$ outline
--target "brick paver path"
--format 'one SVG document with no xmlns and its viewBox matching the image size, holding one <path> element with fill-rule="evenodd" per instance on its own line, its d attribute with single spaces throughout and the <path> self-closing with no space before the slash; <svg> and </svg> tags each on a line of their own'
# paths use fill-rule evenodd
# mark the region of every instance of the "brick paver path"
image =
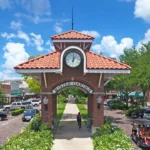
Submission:
<svg viewBox="0 0 150 150">
<path fill-rule="evenodd" d="M 106 108 L 105 106 L 104 115 L 112 118 L 113 120 L 113 124 L 124 130 L 125 133 L 129 136 L 131 135 L 132 127 L 132 125 L 131 125 L 133 121 L 133 119 L 127 118 L 122 110 L 110 110 L 107 106 Z M 150 150 L 150 149 L 142 149 L 138 147 L 137 146 L 134 142 L 133 144 L 135 145 L 135 150 Z"/>
<path fill-rule="evenodd" d="M 65 109 L 62 120 L 61 121 L 55 136 L 54 145 L 52 149 L 53 150 L 93 150 L 93 148 L 91 136 L 91 131 L 90 133 L 83 122 L 82 123 L 82 127 L 79 131 L 76 121 L 76 116 L 79 110 L 78 109 L 75 103 L 71 102 L 68 102 Z"/>
<path fill-rule="evenodd" d="M 11 136 L 20 132 L 23 127 L 25 127 L 25 124 L 27 123 L 22 122 L 22 115 L 18 115 L 20 116 L 12 117 L 13 118 L 8 117 L 8 120 L 0 121 L 0 144 L 5 143 L 3 142 L 7 141 L 7 138 Z"/>
</svg>

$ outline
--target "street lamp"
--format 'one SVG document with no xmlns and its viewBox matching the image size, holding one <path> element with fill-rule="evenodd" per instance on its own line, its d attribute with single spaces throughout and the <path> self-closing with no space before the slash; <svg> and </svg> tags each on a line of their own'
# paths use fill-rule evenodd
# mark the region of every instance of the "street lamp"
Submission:
<svg viewBox="0 0 150 150">
<path fill-rule="evenodd" d="M 43 100 L 44 106 L 46 111 L 47 109 L 48 111 L 48 99 L 46 95 Z"/>
<path fill-rule="evenodd" d="M 101 109 L 100 108 L 102 102 L 102 99 L 100 95 L 99 95 L 97 99 L 97 109 Z"/>
</svg>

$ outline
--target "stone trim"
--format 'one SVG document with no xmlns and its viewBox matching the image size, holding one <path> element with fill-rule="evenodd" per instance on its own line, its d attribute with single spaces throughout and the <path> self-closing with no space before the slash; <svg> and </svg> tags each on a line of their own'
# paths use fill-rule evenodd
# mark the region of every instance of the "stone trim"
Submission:
<svg viewBox="0 0 150 150">
<path fill-rule="evenodd" d="M 54 94 L 51 92 L 41 92 L 41 94 L 50 95 Z"/>
<path fill-rule="evenodd" d="M 99 95 L 105 95 L 105 92 L 93 92 L 94 96 L 95 95 L 101 94 Z"/>
</svg>

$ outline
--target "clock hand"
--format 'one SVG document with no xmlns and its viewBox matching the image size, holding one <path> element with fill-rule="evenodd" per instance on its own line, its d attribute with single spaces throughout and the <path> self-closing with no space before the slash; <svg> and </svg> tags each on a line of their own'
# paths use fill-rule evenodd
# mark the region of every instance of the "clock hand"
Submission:
<svg viewBox="0 0 150 150">
<path fill-rule="evenodd" d="M 74 51 L 73 53 L 73 57 L 72 62 L 74 62 L 75 56 L 74 55 Z"/>
</svg>

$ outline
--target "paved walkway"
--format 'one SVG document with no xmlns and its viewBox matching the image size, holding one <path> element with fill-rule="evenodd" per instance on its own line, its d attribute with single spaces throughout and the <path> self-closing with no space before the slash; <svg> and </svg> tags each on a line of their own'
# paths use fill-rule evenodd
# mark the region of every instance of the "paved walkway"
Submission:
<svg viewBox="0 0 150 150">
<path fill-rule="evenodd" d="M 55 136 L 54 145 L 52 149 L 53 150 L 93 150 L 93 148 L 91 136 L 91 132 L 89 132 L 84 123 L 82 123 L 82 127 L 79 131 L 79 129 L 76 122 L 76 115 L 78 112 L 79 111 L 75 103 L 69 101 L 66 106 L 62 119 L 60 123 L 57 131 Z"/>
</svg>

